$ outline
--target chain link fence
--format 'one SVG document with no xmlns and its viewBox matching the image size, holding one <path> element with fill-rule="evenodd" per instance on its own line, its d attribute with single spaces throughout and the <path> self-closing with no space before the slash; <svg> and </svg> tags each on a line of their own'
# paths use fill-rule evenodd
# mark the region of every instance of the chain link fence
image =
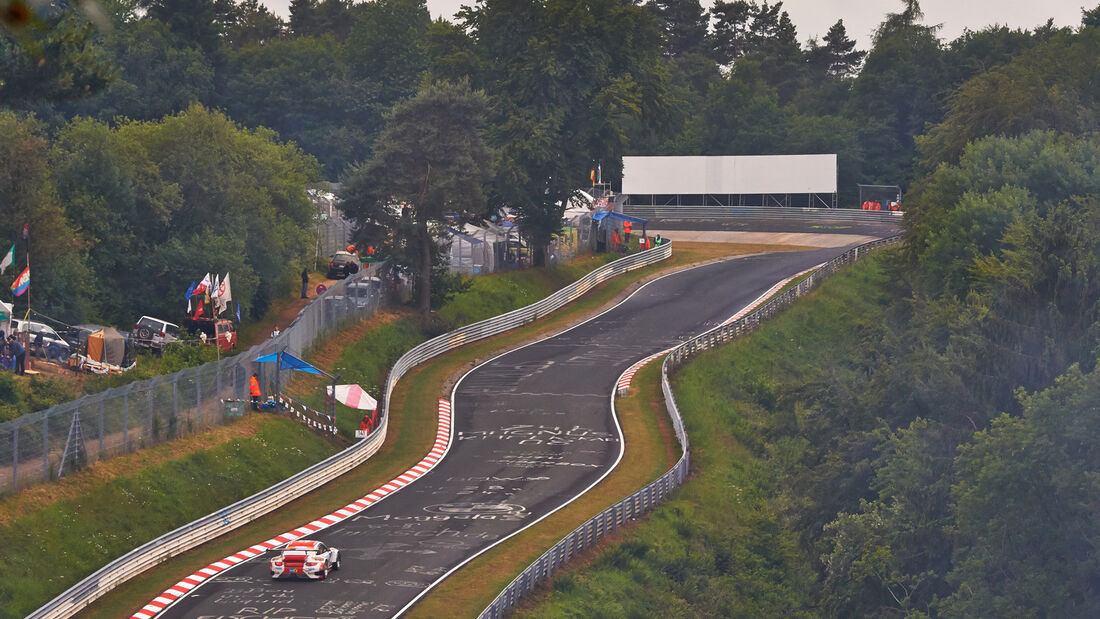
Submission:
<svg viewBox="0 0 1100 619">
<path fill-rule="evenodd" d="M 530 265 L 529 247 L 522 245 L 520 228 L 509 223 L 505 226 L 490 224 L 480 227 L 469 225 L 460 228 L 447 228 L 450 234 L 449 265 L 451 271 L 471 275 L 508 270 Z M 595 250 L 595 236 L 592 230 L 592 214 L 586 213 L 567 218 L 561 231 L 553 237 L 547 247 L 547 264 L 556 264 Z"/>
<path fill-rule="evenodd" d="M 224 400 L 247 400 L 250 374 L 258 372 L 266 393 L 274 393 L 274 385 L 286 385 L 289 376 L 251 361 L 258 356 L 285 350 L 299 356 L 309 349 L 319 337 L 349 322 L 371 316 L 388 295 L 382 279 L 376 276 L 385 263 L 374 265 L 332 286 L 306 306 L 291 325 L 276 336 L 238 355 L 166 375 L 135 382 L 61 404 L 0 424 L 0 494 L 7 494 L 31 485 L 51 481 L 83 465 L 110 458 L 225 423 L 227 419 Z"/>
</svg>

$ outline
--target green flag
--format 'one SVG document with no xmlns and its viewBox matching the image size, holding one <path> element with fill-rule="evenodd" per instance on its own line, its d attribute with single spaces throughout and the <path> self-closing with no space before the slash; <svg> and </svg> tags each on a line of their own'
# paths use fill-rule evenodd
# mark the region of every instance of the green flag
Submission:
<svg viewBox="0 0 1100 619">
<path fill-rule="evenodd" d="M 13 264 L 14 260 L 14 250 L 15 246 L 14 243 L 9 251 L 0 263 L 0 274 L 3 274 L 7 267 Z"/>
</svg>

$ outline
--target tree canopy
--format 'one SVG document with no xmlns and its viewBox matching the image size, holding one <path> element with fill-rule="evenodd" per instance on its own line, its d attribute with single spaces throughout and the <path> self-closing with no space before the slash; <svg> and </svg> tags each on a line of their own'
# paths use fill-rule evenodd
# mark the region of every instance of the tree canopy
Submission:
<svg viewBox="0 0 1100 619">
<path fill-rule="evenodd" d="M 421 312 L 426 315 L 432 308 L 432 268 L 441 252 L 440 241 L 446 239 L 446 217 L 461 223 L 474 214 L 482 212 L 485 200 L 484 187 L 489 171 L 489 152 L 481 136 L 488 103 L 484 92 L 471 90 L 468 81 L 459 83 L 441 82 L 425 83 L 414 97 L 397 105 L 389 115 L 371 160 L 350 170 L 344 180 L 345 210 L 360 222 L 370 243 L 386 246 L 388 255 L 411 265 L 416 281 Z"/>
</svg>

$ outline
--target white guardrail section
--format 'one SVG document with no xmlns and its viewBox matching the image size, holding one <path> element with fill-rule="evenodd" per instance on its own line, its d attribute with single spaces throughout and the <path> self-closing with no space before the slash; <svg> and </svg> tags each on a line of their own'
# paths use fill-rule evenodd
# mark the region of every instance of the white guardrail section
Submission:
<svg viewBox="0 0 1100 619">
<path fill-rule="evenodd" d="M 361 464 L 374 454 L 384 442 L 388 425 L 390 397 L 395 385 L 408 370 L 425 361 L 459 347 L 530 323 L 566 305 L 602 282 L 629 271 L 665 260 L 672 255 L 671 242 L 652 249 L 622 258 L 594 270 L 578 281 L 531 305 L 438 336 L 411 349 L 396 362 L 387 379 L 382 406 L 382 421 L 372 434 L 341 452 L 267 489 L 146 543 L 113 561 L 84 579 L 31 614 L 28 619 L 49 619 L 70 617 L 117 586 L 154 566 L 271 512 Z"/>
<path fill-rule="evenodd" d="M 841 209 L 790 207 L 734 207 L 683 205 L 664 205 L 658 206 L 625 204 L 622 209 L 624 214 L 651 219 L 728 219 L 732 218 L 824 220 L 854 222 L 901 223 L 904 215 L 903 211 L 864 211 L 860 209 Z M 660 226 L 659 222 L 650 222 L 650 227 L 657 230 Z"/>
<path fill-rule="evenodd" d="M 547 551 L 514 579 L 479 615 L 479 619 L 499 619 L 523 597 L 572 558 L 617 528 L 637 518 L 663 500 L 677 487 L 681 485 L 688 474 L 690 466 L 689 442 L 668 378 L 670 372 L 700 352 L 732 340 L 757 328 L 761 322 L 812 289 L 816 284 L 839 268 L 854 261 L 870 250 L 898 242 L 901 236 L 869 242 L 851 249 L 815 270 L 795 286 L 776 297 L 757 310 L 734 321 L 719 326 L 679 345 L 667 354 L 662 365 L 661 378 L 666 407 L 682 450 L 681 458 L 673 467 L 659 478 L 623 500 L 609 507 L 577 528 Z"/>
</svg>

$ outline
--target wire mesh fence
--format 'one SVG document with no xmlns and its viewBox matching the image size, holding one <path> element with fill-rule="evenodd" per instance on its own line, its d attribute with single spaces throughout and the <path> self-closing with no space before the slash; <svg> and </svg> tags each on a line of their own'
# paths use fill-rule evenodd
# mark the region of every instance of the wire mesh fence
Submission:
<svg viewBox="0 0 1100 619">
<path fill-rule="evenodd" d="M 461 228 L 448 228 L 450 235 L 449 261 L 450 271 L 471 275 L 515 269 L 530 264 L 529 248 L 524 243 L 518 226 L 507 223 L 502 225 L 488 224 L 481 226 L 466 225 Z M 560 232 L 552 238 L 547 248 L 547 263 L 552 264 L 569 260 L 586 253 L 591 253 L 595 248 L 591 214 L 586 213 L 567 218 Z"/>
<path fill-rule="evenodd" d="M 103 460 L 225 423 L 225 400 L 247 399 L 249 376 L 258 372 L 265 393 L 274 393 L 275 384 L 287 384 L 289 376 L 251 361 L 261 355 L 285 350 L 299 356 L 312 346 L 317 338 L 348 323 L 371 316 L 382 304 L 389 292 L 379 274 L 385 263 L 375 265 L 335 284 L 304 307 L 292 324 L 276 336 L 237 355 L 167 375 L 134 382 L 61 404 L 0 424 L 0 494 L 10 493 L 30 485 L 51 481 L 81 466 Z"/>
</svg>

